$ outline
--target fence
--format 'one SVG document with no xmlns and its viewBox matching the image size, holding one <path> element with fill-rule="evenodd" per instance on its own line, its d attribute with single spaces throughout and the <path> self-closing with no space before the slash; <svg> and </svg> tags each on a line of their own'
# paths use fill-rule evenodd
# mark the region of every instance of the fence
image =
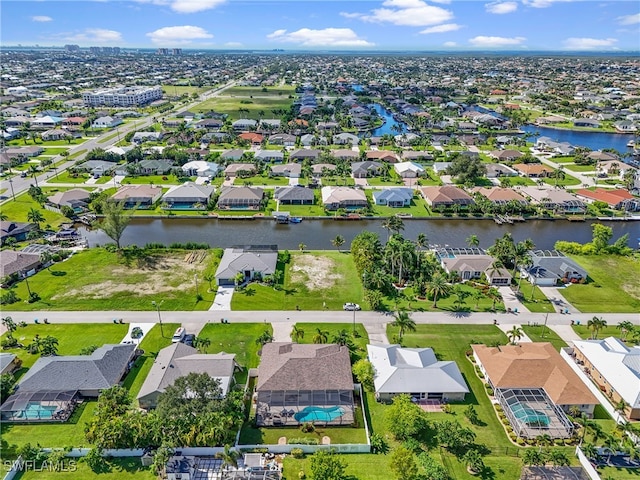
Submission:
<svg viewBox="0 0 640 480">
<path fill-rule="evenodd" d="M 578 445 L 576 448 L 576 455 L 579 460 L 581 465 L 586 472 L 589 476 L 591 480 L 601 480 L 601 478 L 597 471 L 588 459 L 581 450 Z"/>
<path fill-rule="evenodd" d="M 271 453 L 279 454 L 282 453 L 290 453 L 292 449 L 300 449 L 305 453 L 314 453 L 317 451 L 334 451 L 337 453 L 370 453 L 370 445 L 366 444 L 340 444 L 318 445 L 301 445 L 291 444 L 281 445 L 259 444 L 253 445 L 238 445 L 237 449 L 244 451 L 261 450 L 267 450 Z"/>
</svg>

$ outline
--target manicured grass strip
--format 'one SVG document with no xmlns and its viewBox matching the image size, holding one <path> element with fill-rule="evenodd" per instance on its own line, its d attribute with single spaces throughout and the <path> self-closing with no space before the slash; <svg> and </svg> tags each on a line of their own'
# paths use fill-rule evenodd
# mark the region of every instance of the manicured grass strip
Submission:
<svg viewBox="0 0 640 480">
<path fill-rule="evenodd" d="M 75 458 L 75 469 L 68 469 L 71 471 L 51 471 L 45 470 L 36 472 L 30 471 L 19 474 L 14 478 L 17 480 L 123 480 L 133 479 L 138 480 L 153 480 L 158 477 L 153 472 L 151 467 L 142 467 L 139 457 L 133 458 L 113 458 L 108 461 L 106 471 L 102 471 L 98 473 L 92 471 L 90 467 L 85 463 L 79 462 Z"/>
<path fill-rule="evenodd" d="M 586 318 L 580 322 L 580 325 L 573 325 L 573 330 L 583 339 L 593 339 L 593 332 L 587 325 L 587 321 L 591 318 Z M 616 325 L 611 324 L 599 330 L 597 336 L 598 339 L 608 338 L 606 337 L 612 336 L 620 338 L 622 333 L 621 330 L 616 327 Z"/>
<path fill-rule="evenodd" d="M 640 261 L 639 257 L 624 257 L 605 255 L 582 256 L 574 255 L 568 255 L 587 271 L 590 281 L 586 284 L 574 284 L 563 290 L 563 296 L 580 311 L 586 312 L 637 313 L 640 309 Z"/>
<path fill-rule="evenodd" d="M 37 210 L 44 216 L 45 220 L 42 226 L 49 224 L 53 227 L 55 227 L 70 220 L 60 214 L 44 209 L 26 193 L 16 196 L 16 200 L 11 200 L 3 204 L 0 211 L 11 221 L 24 222 L 28 221 L 27 217 L 31 207 Z"/>
<path fill-rule="evenodd" d="M 230 353 L 235 353 L 237 363 L 246 368 L 258 367 L 259 361 L 258 352 L 260 348 L 256 341 L 265 330 L 274 333 L 270 323 L 233 323 L 229 324 L 215 323 L 209 323 L 203 328 L 198 336 L 204 338 L 208 338 L 211 342 L 210 346 L 206 348 L 205 353 L 217 353 L 221 352 Z M 215 314 L 220 316 L 212 319 L 212 322 L 219 322 L 224 316 L 224 312 L 212 312 L 212 316 Z"/>
<path fill-rule="evenodd" d="M 567 346 L 566 342 L 559 337 L 556 332 L 552 330 L 547 326 L 531 326 L 523 325 L 522 328 L 524 332 L 532 341 L 537 342 L 551 342 L 558 352 L 562 348 Z"/>
<path fill-rule="evenodd" d="M 553 313 L 556 311 L 552 303 L 548 299 L 538 286 L 533 285 L 526 280 L 522 279 L 520 282 L 520 291 L 522 294 L 522 302 L 524 306 L 532 312 L 541 313 Z"/>
</svg>

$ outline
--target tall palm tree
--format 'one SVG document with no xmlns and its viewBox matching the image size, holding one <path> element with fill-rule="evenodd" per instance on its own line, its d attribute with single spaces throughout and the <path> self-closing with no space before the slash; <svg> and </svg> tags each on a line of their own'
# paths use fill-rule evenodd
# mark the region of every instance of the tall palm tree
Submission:
<svg viewBox="0 0 640 480">
<path fill-rule="evenodd" d="M 396 312 L 394 316 L 394 320 L 391 325 L 399 328 L 399 332 L 398 337 L 401 340 L 403 336 L 406 331 L 416 331 L 416 325 L 414 320 L 413 320 L 408 312 L 402 309 Z"/>
<path fill-rule="evenodd" d="M 472 297 L 475 301 L 475 309 L 477 310 L 479 307 L 479 302 L 484 298 L 485 294 L 481 291 L 483 290 L 475 289 L 472 295 Z"/>
<path fill-rule="evenodd" d="M 32 223 L 36 224 L 36 225 L 39 230 L 40 226 L 40 222 L 41 223 L 45 221 L 44 215 L 39 210 L 35 208 L 31 208 L 27 214 L 27 220 Z"/>
<path fill-rule="evenodd" d="M 616 327 L 618 329 L 621 331 L 621 338 L 624 342 L 625 341 L 628 335 L 633 332 L 635 328 L 633 323 L 627 320 L 625 321 L 619 322 Z"/>
<path fill-rule="evenodd" d="M 292 339 L 294 342 L 299 343 L 299 339 L 300 340 L 304 338 L 304 330 L 300 328 L 295 324 L 294 324 L 290 335 Z"/>
<path fill-rule="evenodd" d="M 349 345 L 351 342 L 351 335 L 346 329 L 342 329 L 332 336 L 332 343 L 333 343 L 344 346 Z"/>
<path fill-rule="evenodd" d="M 516 341 L 521 339 L 523 337 L 524 333 L 521 327 L 514 325 L 510 330 L 506 332 L 506 334 L 509 340 L 511 345 L 516 345 Z"/>
<path fill-rule="evenodd" d="M 340 248 L 345 242 L 345 238 L 341 235 L 337 234 L 335 238 L 331 240 L 331 242 L 338 250 L 340 253 Z"/>
<path fill-rule="evenodd" d="M 329 332 L 321 329 L 322 328 L 317 327 L 316 329 L 316 333 L 313 338 L 312 340 L 314 344 L 324 344 L 328 342 Z"/>
<path fill-rule="evenodd" d="M 607 326 L 607 322 L 601 317 L 594 316 L 592 319 L 588 320 L 587 324 L 588 328 L 592 331 L 592 339 L 597 339 L 598 334 L 601 329 Z"/>
<path fill-rule="evenodd" d="M 473 234 L 468 237 L 467 236 L 466 243 L 467 243 L 469 247 L 478 247 L 479 245 L 479 238 L 474 234 Z"/>
<path fill-rule="evenodd" d="M 589 443 L 582 444 L 581 449 L 584 455 L 589 459 L 595 459 L 597 455 L 597 449 L 594 444 L 589 442 Z"/>
<path fill-rule="evenodd" d="M 211 342 L 210 338 L 198 336 L 194 338 L 194 342 L 193 343 L 195 348 L 202 352 L 206 352 L 207 348 L 210 346 Z"/>
<path fill-rule="evenodd" d="M 614 410 L 621 415 L 625 415 L 626 414 L 626 410 L 629 405 L 623 398 L 614 405 Z"/>
<path fill-rule="evenodd" d="M 432 277 L 430 282 L 428 282 L 427 287 L 428 293 L 434 298 L 433 308 L 437 308 L 437 302 L 438 298 L 444 296 L 450 292 L 450 286 L 447 282 L 446 277 L 439 272 Z"/>
<path fill-rule="evenodd" d="M 230 467 L 238 468 L 238 459 L 240 455 L 236 450 L 232 450 L 230 445 L 226 444 L 223 451 L 216 453 L 215 457 L 223 461 L 223 468 Z"/>
</svg>

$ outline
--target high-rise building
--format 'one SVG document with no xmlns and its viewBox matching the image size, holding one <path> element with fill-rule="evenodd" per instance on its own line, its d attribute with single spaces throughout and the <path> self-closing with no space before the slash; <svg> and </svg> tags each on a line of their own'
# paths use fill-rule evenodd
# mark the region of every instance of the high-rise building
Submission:
<svg viewBox="0 0 640 480">
<path fill-rule="evenodd" d="M 126 87 L 106 89 L 83 93 L 83 101 L 86 106 L 125 106 L 127 107 L 143 105 L 162 98 L 162 90 L 160 86 L 154 87 Z"/>
<path fill-rule="evenodd" d="M 156 52 L 159 55 L 168 55 L 169 53 L 169 49 L 165 48 L 158 48 Z"/>
<path fill-rule="evenodd" d="M 174 55 L 182 55 L 182 49 L 180 48 L 173 48 L 171 52 L 173 56 Z"/>
<path fill-rule="evenodd" d="M 79 45 L 73 44 L 68 44 L 64 46 L 64 49 L 69 52 L 78 52 L 80 49 Z"/>
</svg>

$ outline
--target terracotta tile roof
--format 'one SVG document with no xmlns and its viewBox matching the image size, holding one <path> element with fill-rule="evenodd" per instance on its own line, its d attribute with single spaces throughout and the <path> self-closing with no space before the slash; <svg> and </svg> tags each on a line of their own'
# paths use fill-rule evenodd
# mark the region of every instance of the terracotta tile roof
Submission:
<svg viewBox="0 0 640 480">
<path fill-rule="evenodd" d="M 493 188 L 478 187 L 471 190 L 474 192 L 478 192 L 479 193 L 493 202 L 501 202 L 514 200 L 518 202 L 522 202 L 527 203 L 526 199 L 519 194 L 513 190 L 509 188 L 501 188 L 497 187 Z"/>
<path fill-rule="evenodd" d="M 628 191 L 620 189 L 614 190 L 607 190 L 598 188 L 594 190 L 580 189 L 575 192 L 577 195 L 597 201 L 602 201 L 612 206 L 615 206 L 626 200 L 630 200 L 634 198 Z"/>
<path fill-rule="evenodd" d="M 483 345 L 472 345 L 472 349 L 484 368 L 488 376 L 495 388 L 543 388 L 556 405 L 590 405 L 600 403 L 572 369 L 549 342 L 537 342 L 495 347 L 490 347 Z"/>
<path fill-rule="evenodd" d="M 542 164 L 532 163 L 534 164 L 516 164 L 512 166 L 512 168 L 521 172 L 527 175 L 539 175 L 545 173 L 550 173 L 554 170 Z"/>
</svg>

